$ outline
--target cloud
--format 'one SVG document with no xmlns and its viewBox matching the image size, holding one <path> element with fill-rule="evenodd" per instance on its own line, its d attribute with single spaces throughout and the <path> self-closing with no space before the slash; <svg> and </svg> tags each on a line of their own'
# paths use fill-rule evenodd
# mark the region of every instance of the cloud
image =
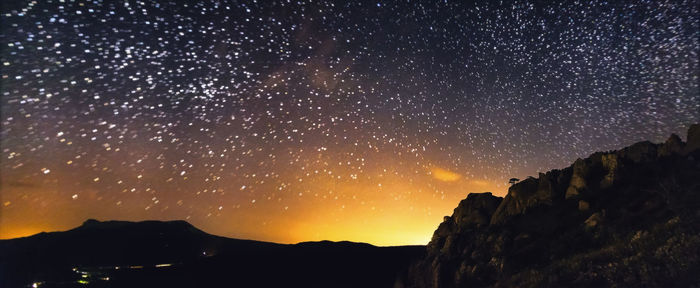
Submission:
<svg viewBox="0 0 700 288">
<path fill-rule="evenodd" d="M 430 171 L 430 173 L 435 179 L 446 182 L 453 182 L 459 180 L 461 177 L 461 175 L 457 173 L 444 169 L 437 167 L 432 167 Z"/>
</svg>

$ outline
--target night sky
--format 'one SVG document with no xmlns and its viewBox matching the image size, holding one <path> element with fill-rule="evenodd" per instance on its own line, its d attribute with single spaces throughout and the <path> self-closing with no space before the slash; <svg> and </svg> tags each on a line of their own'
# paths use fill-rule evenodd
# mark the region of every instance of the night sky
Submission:
<svg viewBox="0 0 700 288">
<path fill-rule="evenodd" d="M 643 140 L 664 141 L 672 132 L 682 135 L 691 123 L 700 122 L 699 62 L 700 16 L 699 1 L 548 1 L 411 1 L 350 3 L 315 1 L 111 1 L 40 1 L 3 3 L 1 30 L 1 138 L 0 239 L 73 228 L 89 218 L 104 220 L 184 219 L 210 233 L 231 237 L 290 243 L 321 239 L 362 241 L 380 245 L 425 244 L 441 220 L 471 191 L 505 195 L 509 177 L 521 178 L 564 166 L 593 152 L 615 149 Z"/>
</svg>

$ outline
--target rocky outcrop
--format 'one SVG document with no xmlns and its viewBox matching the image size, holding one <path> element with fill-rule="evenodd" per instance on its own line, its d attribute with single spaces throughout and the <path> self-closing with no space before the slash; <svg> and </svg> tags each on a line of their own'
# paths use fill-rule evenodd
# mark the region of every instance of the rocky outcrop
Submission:
<svg viewBox="0 0 700 288">
<path fill-rule="evenodd" d="M 572 171 L 572 176 L 570 179 L 570 183 L 565 193 L 565 198 L 568 199 L 574 197 L 578 195 L 585 190 L 586 186 L 586 178 L 588 177 L 590 165 L 590 159 L 582 160 L 584 159 L 577 159 L 571 167 Z"/>
<path fill-rule="evenodd" d="M 631 146 L 624 148 L 617 152 L 617 154 L 629 161 L 636 163 L 654 161 L 657 157 L 657 145 L 648 141 L 644 141 L 636 143 Z"/>
<path fill-rule="evenodd" d="M 456 209 L 454 210 L 453 217 L 456 227 L 462 229 L 474 226 L 479 227 L 489 224 L 490 219 L 496 209 L 500 204 L 502 198 L 493 196 L 490 192 L 484 193 L 474 193 L 469 195 L 466 199 L 462 200 Z"/>
<path fill-rule="evenodd" d="M 669 156 L 675 154 L 681 154 L 684 152 L 685 144 L 678 135 L 672 134 L 658 149 L 658 157 Z"/>
<path fill-rule="evenodd" d="M 400 287 L 483 287 L 652 286 L 661 287 L 698 285 L 697 274 L 700 269 L 700 180 L 700 125 L 692 125 L 688 133 L 688 142 L 684 143 L 676 134 L 663 143 L 640 142 L 617 151 L 595 153 L 584 159 L 577 159 L 570 167 L 539 174 L 538 178 L 530 177 L 513 185 L 503 199 L 489 193 L 471 194 L 440 224 L 427 248 L 426 257 L 411 267 L 407 274 L 396 283 Z"/>
<path fill-rule="evenodd" d="M 455 208 L 452 216 L 446 216 L 444 220 L 435 232 L 430 244 L 434 248 L 439 247 L 439 250 L 451 251 L 454 247 L 452 245 L 454 239 L 447 236 L 463 233 L 463 232 L 481 228 L 489 225 L 492 216 L 501 202 L 503 198 L 494 196 L 489 192 L 484 193 L 473 193 L 468 195 L 468 197 L 460 202 L 457 208 Z"/>
<path fill-rule="evenodd" d="M 506 222 L 511 217 L 525 213 L 528 209 L 535 208 L 544 205 L 550 206 L 564 200 L 564 188 L 568 185 L 572 169 L 567 169 L 561 170 L 553 170 L 546 173 L 540 173 L 538 178 L 530 177 L 509 188 L 509 192 L 503 201 L 503 204 L 499 206 L 491 220 L 491 225 L 500 225 Z"/>
<path fill-rule="evenodd" d="M 685 154 L 690 153 L 695 150 L 700 149 L 700 124 L 693 124 L 695 125 L 691 125 L 690 129 L 688 130 L 687 137 L 687 143 L 685 149 Z"/>
</svg>

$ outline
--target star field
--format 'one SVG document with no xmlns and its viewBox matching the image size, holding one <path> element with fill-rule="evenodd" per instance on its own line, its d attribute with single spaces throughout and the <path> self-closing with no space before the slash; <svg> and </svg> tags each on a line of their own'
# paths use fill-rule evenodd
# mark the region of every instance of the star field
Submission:
<svg viewBox="0 0 700 288">
<path fill-rule="evenodd" d="M 72 228 L 86 219 L 185 219 L 211 233 L 234 237 L 284 242 L 326 239 L 361 241 L 380 244 L 426 244 L 436 225 L 470 192 L 490 191 L 503 196 L 509 179 L 565 166 L 595 151 L 615 149 L 642 140 L 662 141 L 672 132 L 681 134 L 689 124 L 700 121 L 699 65 L 700 7 L 698 1 L 568 1 L 559 4 L 534 1 L 410 1 L 345 3 L 341 1 L 199 1 L 195 3 L 156 1 L 46 1 L 5 3 L 2 13 L 1 145 L 0 238 L 16 237 L 40 231 Z"/>
</svg>

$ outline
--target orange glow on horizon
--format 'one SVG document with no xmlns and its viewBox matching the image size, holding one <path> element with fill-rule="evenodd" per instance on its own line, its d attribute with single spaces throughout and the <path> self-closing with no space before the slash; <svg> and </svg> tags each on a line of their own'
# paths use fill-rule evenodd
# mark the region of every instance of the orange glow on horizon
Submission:
<svg viewBox="0 0 700 288">
<path fill-rule="evenodd" d="M 18 238 L 30 236 L 46 231 L 47 229 L 38 228 L 34 227 L 17 227 L 9 229 L 2 229 L 0 232 L 0 240 Z"/>
<path fill-rule="evenodd" d="M 106 203 L 96 197 L 82 197 L 75 199 L 55 199 L 64 202 L 59 210 L 48 204 L 41 210 L 23 209 L 24 201 L 13 199 L 11 205 L 2 207 L 0 223 L 0 240 L 28 236 L 44 231 L 65 231 L 78 226 L 87 219 L 136 221 L 147 220 L 185 220 L 208 233 L 227 237 L 284 243 L 293 243 L 322 240 L 364 242 L 379 246 L 408 245 L 424 245 L 428 243 L 434 231 L 445 215 L 451 215 L 454 208 L 468 193 L 490 191 L 498 195 L 501 188 L 486 180 L 467 179 L 454 172 L 439 168 L 432 168 L 430 174 L 409 179 L 390 173 L 371 181 L 358 181 L 320 176 L 313 180 L 313 187 L 280 202 L 279 197 L 264 198 L 240 208 L 227 206 L 205 219 L 194 218 L 184 219 L 173 209 L 159 211 L 161 215 L 154 215 L 151 210 L 135 210 L 126 217 L 119 211 L 103 205 L 85 205 L 80 203 Z M 30 195 L 40 191 L 21 191 Z M 23 190 L 35 190 L 24 186 Z"/>
</svg>

